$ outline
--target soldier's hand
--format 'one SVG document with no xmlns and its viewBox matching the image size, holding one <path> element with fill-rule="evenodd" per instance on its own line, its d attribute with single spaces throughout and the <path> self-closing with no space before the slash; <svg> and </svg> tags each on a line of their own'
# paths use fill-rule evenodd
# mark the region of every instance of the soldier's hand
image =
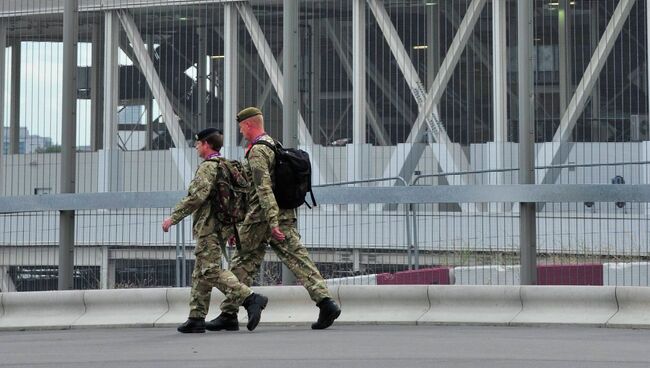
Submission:
<svg viewBox="0 0 650 368">
<path fill-rule="evenodd" d="M 163 221 L 162 226 L 162 230 L 167 233 L 173 224 L 171 218 L 167 218 Z"/>
<path fill-rule="evenodd" d="M 281 231 L 279 227 L 276 227 L 272 228 L 272 237 L 277 240 L 280 241 L 284 241 L 286 237 L 284 233 Z"/>
</svg>

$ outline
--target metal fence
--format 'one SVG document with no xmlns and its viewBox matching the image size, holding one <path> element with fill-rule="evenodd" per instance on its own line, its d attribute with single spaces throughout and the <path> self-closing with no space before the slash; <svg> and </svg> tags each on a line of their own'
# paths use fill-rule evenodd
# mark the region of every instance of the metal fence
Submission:
<svg viewBox="0 0 650 368">
<path fill-rule="evenodd" d="M 76 210 L 74 278 L 75 288 L 188 286 L 194 260 L 189 219 L 164 235 L 159 225 L 187 185 L 200 159 L 190 147 L 192 135 L 210 125 L 226 132 L 225 155 L 230 158 L 243 158 L 243 146 L 234 117 L 237 109 L 254 104 L 264 111 L 269 134 L 309 151 L 314 165 L 314 184 L 325 193 L 325 201 L 314 209 L 300 209 L 299 227 L 303 239 L 323 274 L 334 282 L 377 283 L 377 275 L 411 270 L 409 282 L 427 282 L 426 269 L 449 268 L 452 283 L 515 284 L 520 282 L 521 247 L 519 202 L 549 190 L 535 201 L 538 282 L 648 285 L 648 197 L 630 199 L 627 187 L 642 193 L 650 182 L 650 140 L 648 130 L 648 2 L 644 0 L 555 1 L 535 0 L 530 3 L 530 54 L 536 186 L 520 187 L 518 72 L 518 0 L 415 0 L 239 1 L 79 0 L 76 83 L 75 204 L 66 209 Z M 67 122 L 62 117 L 64 0 L 1 0 L 0 9 L 0 111 L 0 260 L 1 290 L 44 290 L 57 288 L 62 182 L 65 162 L 61 153 Z M 299 59 L 291 59 L 284 51 L 285 7 L 294 5 L 298 13 L 294 43 L 299 45 Z M 285 112 L 291 98 L 283 80 L 286 72 L 298 79 L 296 133 L 285 134 Z M 280 284 L 282 267 L 270 248 L 256 283 L 266 285 Z M 167 199 L 116 208 L 109 204 L 134 191 L 142 196 L 167 192 Z M 434 188 L 439 191 L 407 201 L 365 197 L 378 188 L 391 188 L 388 197 Z M 558 190 L 574 184 L 591 193 L 576 201 Z M 347 204 L 334 199 L 348 189 L 358 190 Z M 525 191 L 514 201 L 503 190 Z"/>
</svg>

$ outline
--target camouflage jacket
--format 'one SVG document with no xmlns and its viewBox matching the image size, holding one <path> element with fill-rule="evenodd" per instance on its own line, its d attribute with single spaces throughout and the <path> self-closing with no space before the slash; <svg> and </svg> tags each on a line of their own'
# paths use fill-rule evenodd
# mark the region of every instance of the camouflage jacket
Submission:
<svg viewBox="0 0 650 368">
<path fill-rule="evenodd" d="M 216 193 L 214 184 L 218 170 L 218 161 L 210 160 L 206 160 L 201 163 L 198 168 L 193 179 L 190 184 L 187 195 L 176 205 L 171 215 L 173 224 L 177 224 L 184 218 L 192 214 L 193 216 L 193 234 L 195 238 L 209 235 L 216 232 L 221 232 L 222 229 L 213 212 L 213 205 L 211 199 Z"/>
<path fill-rule="evenodd" d="M 251 147 L 248 153 L 248 157 L 243 160 L 244 167 L 249 178 L 252 179 L 251 193 L 249 201 L 249 209 L 243 224 L 250 224 L 264 221 L 269 223 L 270 228 L 279 226 L 279 221 L 292 220 L 296 218 L 296 209 L 280 209 L 277 204 L 273 191 L 273 185 L 272 180 L 275 163 L 275 152 L 270 148 L 260 144 Z M 268 135 L 265 135 L 258 139 L 273 143 L 273 138 Z"/>
</svg>

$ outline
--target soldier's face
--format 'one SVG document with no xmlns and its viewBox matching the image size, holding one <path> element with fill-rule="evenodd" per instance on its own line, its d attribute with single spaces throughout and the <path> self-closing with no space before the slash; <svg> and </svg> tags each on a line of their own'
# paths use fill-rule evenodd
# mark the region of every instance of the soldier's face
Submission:
<svg viewBox="0 0 650 368">
<path fill-rule="evenodd" d="M 201 158 L 205 158 L 205 155 L 207 143 L 199 140 L 195 142 L 195 148 L 197 152 L 197 153 Z"/>
<path fill-rule="evenodd" d="M 252 134 L 250 133 L 251 131 L 250 125 L 247 120 L 246 120 L 239 123 L 240 132 L 244 137 L 246 139 L 250 141 L 253 138 L 249 136 Z"/>
</svg>

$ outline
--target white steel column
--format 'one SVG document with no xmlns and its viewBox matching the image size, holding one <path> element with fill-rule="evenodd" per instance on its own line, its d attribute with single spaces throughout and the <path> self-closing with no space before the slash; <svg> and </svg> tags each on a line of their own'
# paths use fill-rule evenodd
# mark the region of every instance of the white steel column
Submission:
<svg viewBox="0 0 650 368">
<path fill-rule="evenodd" d="M 91 151 L 95 152 L 101 148 L 102 143 L 103 99 L 103 90 L 104 56 L 104 31 L 102 28 L 103 22 L 99 21 L 92 25 L 92 38 L 91 86 L 91 116 L 90 139 Z"/>
<path fill-rule="evenodd" d="M 4 147 L 5 107 L 5 92 L 6 70 L 6 61 L 7 31 L 6 22 L 4 19 L 0 19 L 0 196 L 4 194 L 4 152 L 3 145 Z"/>
<path fill-rule="evenodd" d="M 427 10 L 426 14 L 427 18 L 427 68 L 426 79 L 427 79 L 426 88 L 430 87 L 433 83 L 437 74 L 440 64 L 440 5 L 436 2 L 427 3 Z"/>
<path fill-rule="evenodd" d="M 505 168 L 504 157 L 505 146 L 508 145 L 507 132 L 507 117 L 508 119 L 507 102 L 508 97 L 507 88 L 507 45 L 506 30 L 507 26 L 506 9 L 506 0 L 492 0 L 492 14 L 493 34 L 492 44 L 493 48 L 492 52 L 493 88 L 493 140 L 486 145 L 488 150 L 489 164 L 490 169 L 501 169 Z M 494 185 L 499 185 L 504 183 L 504 173 L 500 172 L 495 172 L 490 174 L 489 184 Z M 490 204 L 490 211 L 509 210 L 512 205 L 502 204 Z"/>
<path fill-rule="evenodd" d="M 189 149 L 187 141 L 180 125 L 178 116 L 174 110 L 170 99 L 167 95 L 163 84 L 154 66 L 153 61 L 149 56 L 140 33 L 132 17 L 125 11 L 118 11 L 117 14 L 121 23 L 132 46 L 135 57 L 163 116 L 165 124 L 175 146 L 171 151 L 173 160 L 186 187 L 188 187 L 193 176 L 193 172 L 191 163 L 187 156 Z"/>
<path fill-rule="evenodd" d="M 103 150 L 113 150 L 117 149 L 117 116 L 119 100 L 119 67 L 118 63 L 119 41 L 119 22 L 115 12 L 106 12 L 105 17 L 105 21 L 104 42 L 105 46 L 104 53 L 104 99 Z"/>
<path fill-rule="evenodd" d="M 145 121 L 146 126 L 145 135 L 145 150 L 152 150 L 153 138 L 153 97 L 149 86 L 145 86 Z M 153 58 L 154 52 L 154 45 L 153 38 L 150 34 L 146 36 L 147 42 L 147 51 L 150 58 Z"/>
<path fill-rule="evenodd" d="M 238 111 L 238 57 L 239 53 L 238 48 L 238 19 L 237 8 L 232 4 L 226 4 L 224 7 L 224 102 L 224 115 L 223 119 L 224 137 L 224 146 L 227 157 L 233 157 L 232 152 L 238 145 L 238 127 L 235 118 Z"/>
<path fill-rule="evenodd" d="M 636 0 L 620 0 L 605 30 L 578 86 L 566 110 L 562 116 L 559 127 L 554 136 L 552 143 L 542 146 L 537 153 L 535 166 L 540 167 L 564 163 L 568 154 L 568 149 L 562 149 L 563 144 L 568 141 L 578 119 L 582 113 L 601 71 L 605 64 L 622 28 L 625 23 Z M 538 176 L 538 183 L 554 183 L 560 170 L 540 169 Z"/>
<path fill-rule="evenodd" d="M 309 119 L 311 131 L 317 132 L 319 130 L 316 128 L 321 126 L 320 118 L 321 114 L 321 46 L 320 42 L 323 28 L 321 19 L 314 19 L 311 23 L 311 28 L 312 32 L 311 37 L 310 60 L 311 74 L 309 79 L 311 84 L 310 93 L 310 119 Z"/>
<path fill-rule="evenodd" d="M 353 144 L 362 144 L 366 143 L 366 53 L 366 39 L 365 34 L 366 22 L 365 17 L 366 13 L 365 0 L 353 0 L 352 9 L 352 24 L 353 30 L 352 34 L 353 44 L 353 79 L 352 83 L 353 93 Z"/>
<path fill-rule="evenodd" d="M 353 0 L 352 5 L 352 58 L 353 62 L 352 71 L 352 86 L 353 92 L 352 101 L 353 123 L 353 132 L 352 143 L 347 146 L 347 177 L 349 181 L 360 180 L 364 178 L 364 163 L 367 158 L 364 154 L 368 150 L 364 148 L 367 140 L 366 133 L 366 41 L 365 33 L 366 25 L 366 13 L 365 0 Z"/>
<path fill-rule="evenodd" d="M 119 99 L 119 67 L 118 62 L 119 40 L 119 21 L 115 12 L 109 11 L 105 13 L 104 48 L 104 70 L 103 83 L 104 87 L 103 122 L 103 139 L 102 148 L 99 152 L 98 179 L 98 192 L 104 192 L 119 191 L 119 153 L 117 144 L 118 132 L 118 123 L 117 118 Z"/>
<path fill-rule="evenodd" d="M 571 54 L 569 44 L 570 35 L 569 0 L 560 0 L 558 12 L 558 25 L 559 71 L 560 105 L 560 114 L 562 115 L 566 110 L 570 93 L 571 75 L 569 66 L 570 64 Z M 594 2 L 592 6 L 598 6 Z"/>
<path fill-rule="evenodd" d="M 205 26 L 199 26 L 197 30 L 198 42 L 197 78 L 197 88 L 198 106 L 196 123 L 197 121 L 197 131 L 204 130 L 207 126 L 207 103 L 206 99 L 207 91 L 207 34 Z"/>
<path fill-rule="evenodd" d="M 11 154 L 19 154 L 20 129 L 20 104 L 21 82 L 20 74 L 21 48 L 21 43 L 19 39 L 12 46 L 11 72 L 10 113 L 9 148 L 8 153 Z"/>
<path fill-rule="evenodd" d="M 506 15 L 506 0 L 492 0 L 493 10 L 493 107 L 494 131 L 493 138 L 493 142 L 498 143 L 507 142 L 507 49 L 506 26 L 507 22 Z M 501 160 L 502 156 L 497 158 Z"/>
</svg>

